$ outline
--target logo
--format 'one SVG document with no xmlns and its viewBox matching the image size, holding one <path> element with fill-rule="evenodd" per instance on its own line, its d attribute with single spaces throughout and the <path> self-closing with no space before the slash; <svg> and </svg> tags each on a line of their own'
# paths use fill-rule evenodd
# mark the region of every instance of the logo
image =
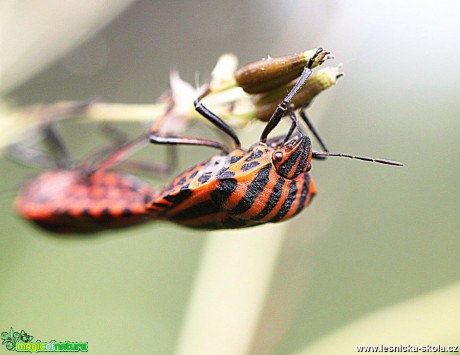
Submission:
<svg viewBox="0 0 460 355">
<path fill-rule="evenodd" d="M 34 352 L 32 353 L 41 352 L 88 352 L 88 342 L 72 342 L 68 341 L 60 342 L 53 340 L 46 342 L 42 342 L 41 340 L 31 341 L 34 337 L 28 334 L 23 330 L 20 332 L 14 332 L 12 326 L 9 332 L 2 332 L 1 335 L 2 345 L 5 345 L 7 350 L 21 352 Z"/>
</svg>

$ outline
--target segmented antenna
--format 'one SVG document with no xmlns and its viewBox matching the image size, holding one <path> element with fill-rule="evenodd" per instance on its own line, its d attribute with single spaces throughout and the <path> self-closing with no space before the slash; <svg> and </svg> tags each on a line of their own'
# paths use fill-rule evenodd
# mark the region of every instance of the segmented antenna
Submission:
<svg viewBox="0 0 460 355">
<path fill-rule="evenodd" d="M 371 157 L 358 156 L 341 153 L 318 152 L 314 151 L 313 150 L 312 154 L 312 158 L 325 159 L 323 158 L 330 157 L 345 157 L 347 158 L 360 160 L 370 162 L 378 163 L 387 165 L 398 166 L 404 166 L 404 164 L 400 162 L 382 159 L 378 159 Z"/>
</svg>

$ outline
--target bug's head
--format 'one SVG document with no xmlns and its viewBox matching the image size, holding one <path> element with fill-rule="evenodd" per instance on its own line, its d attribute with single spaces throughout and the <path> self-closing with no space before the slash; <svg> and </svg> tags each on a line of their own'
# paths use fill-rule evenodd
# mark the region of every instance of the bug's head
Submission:
<svg viewBox="0 0 460 355">
<path fill-rule="evenodd" d="M 302 135 L 297 135 L 292 138 L 275 149 L 272 154 L 272 162 L 278 174 L 285 178 L 292 179 L 309 170 L 311 166 L 310 164 L 312 156 L 311 142 L 308 136 Z"/>
</svg>

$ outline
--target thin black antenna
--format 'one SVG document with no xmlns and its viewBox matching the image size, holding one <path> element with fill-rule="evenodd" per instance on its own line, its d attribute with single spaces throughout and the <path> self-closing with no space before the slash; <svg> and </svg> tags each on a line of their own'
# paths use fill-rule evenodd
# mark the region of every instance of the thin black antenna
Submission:
<svg viewBox="0 0 460 355">
<path fill-rule="evenodd" d="M 404 166 L 404 164 L 400 162 L 382 159 L 378 159 L 371 157 L 358 156 L 341 153 L 337 153 L 321 152 L 313 151 L 312 154 L 312 158 L 323 159 L 327 157 L 345 157 L 347 158 L 360 160 L 364 161 L 377 163 L 395 166 Z"/>
</svg>

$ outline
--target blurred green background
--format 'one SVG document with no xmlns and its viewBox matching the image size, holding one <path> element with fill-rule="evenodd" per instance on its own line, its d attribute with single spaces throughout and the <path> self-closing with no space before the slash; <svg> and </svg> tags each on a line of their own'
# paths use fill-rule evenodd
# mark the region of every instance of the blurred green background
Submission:
<svg viewBox="0 0 460 355">
<path fill-rule="evenodd" d="M 205 79 L 222 53 L 234 52 L 243 64 L 269 55 L 278 56 L 321 46 L 333 52 L 346 75 L 315 101 L 309 113 L 333 151 L 399 160 L 406 164 L 402 169 L 341 159 L 313 162 L 312 175 L 319 190 L 313 204 L 298 217 L 279 226 L 265 226 L 243 231 L 202 233 L 159 222 L 98 236 L 67 239 L 48 235 L 16 217 L 11 205 L 20 183 L 35 172 L 4 159 L 0 161 L 2 200 L 0 251 L 0 332 L 23 329 L 37 340 L 87 341 L 93 354 L 251 354 L 332 353 L 321 348 L 321 342 L 397 304 L 409 305 L 445 287 L 454 287 L 460 280 L 460 194 L 459 187 L 460 121 L 459 78 L 460 3 L 453 1 L 215 1 L 114 1 L 104 7 L 102 2 L 49 0 L 40 2 L 3 2 L 0 7 L 2 34 L 1 84 L 3 97 L 16 105 L 104 97 L 116 102 L 151 103 L 167 88 L 170 68 L 179 68 L 182 77 L 193 84 L 196 71 Z M 422 340 L 447 345 L 460 345 L 460 317 L 451 322 L 430 319 L 442 305 L 459 314 L 460 297 L 428 303 L 401 338 L 409 345 L 434 328 L 446 336 Z M 400 338 L 391 338 L 391 328 L 409 322 L 403 306 L 383 328 L 379 320 L 353 334 L 351 345 L 399 344 Z M 93 124 L 68 124 L 61 128 L 77 158 L 106 141 L 95 134 Z M 214 154 L 206 149 L 192 148 L 180 152 L 181 168 Z M 255 142 L 263 126 L 256 124 L 241 132 L 246 147 Z M 165 150 L 151 146 L 140 152 L 143 159 L 157 159 Z M 337 344 L 333 353 L 355 353 L 353 346 Z M 131 133 L 146 129 L 137 125 L 128 126 Z"/>
</svg>

